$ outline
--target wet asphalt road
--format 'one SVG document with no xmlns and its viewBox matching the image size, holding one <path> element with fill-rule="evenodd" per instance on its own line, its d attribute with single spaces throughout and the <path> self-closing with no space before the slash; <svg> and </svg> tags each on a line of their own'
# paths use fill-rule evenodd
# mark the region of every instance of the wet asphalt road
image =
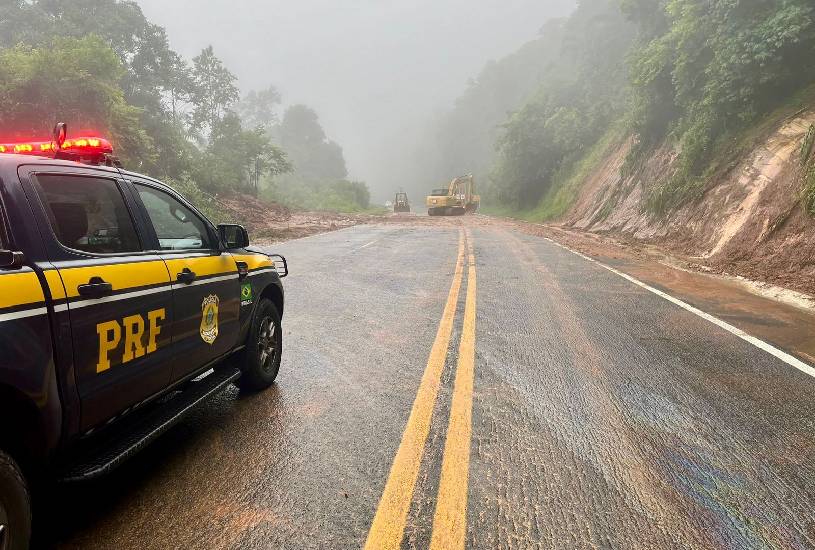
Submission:
<svg viewBox="0 0 815 550">
<path fill-rule="evenodd" d="M 278 384 L 265 393 L 245 397 L 231 390 L 205 406 L 105 481 L 55 490 L 39 534 L 41 544 L 73 548 L 336 548 L 387 547 L 387 538 L 368 537 L 377 516 L 390 517 L 383 493 L 397 483 L 393 498 L 406 504 L 395 530 L 401 548 L 446 548 L 460 531 L 467 548 L 810 548 L 815 546 L 815 466 L 813 450 L 815 380 L 714 325 L 545 240 L 475 219 L 466 220 L 474 262 L 471 268 L 466 245 L 457 270 L 460 230 L 454 223 L 363 226 L 274 246 L 289 259 L 292 275 L 286 281 L 285 352 Z M 448 298 L 454 313 L 429 401 L 422 398 Z M 424 433 L 414 417 L 423 404 L 432 418 Z M 467 385 L 468 333 L 474 336 L 470 392 Z M 419 457 L 414 475 L 398 455 Z"/>
</svg>

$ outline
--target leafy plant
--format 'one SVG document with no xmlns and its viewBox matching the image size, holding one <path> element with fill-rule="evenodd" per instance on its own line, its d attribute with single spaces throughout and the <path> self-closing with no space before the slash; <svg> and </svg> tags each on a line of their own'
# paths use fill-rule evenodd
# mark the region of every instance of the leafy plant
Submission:
<svg viewBox="0 0 815 550">
<path fill-rule="evenodd" d="M 805 166 L 811 157 L 812 153 L 813 144 L 815 144 L 815 124 L 809 126 L 809 128 L 807 133 L 801 145 L 799 155 L 800 153 L 800 161 L 802 166 Z"/>
<path fill-rule="evenodd" d="M 809 166 L 807 170 L 804 173 L 804 183 L 802 193 L 802 202 L 804 207 L 808 214 L 815 216 L 815 166 Z"/>
<path fill-rule="evenodd" d="M 696 195 L 704 188 L 713 161 L 731 141 L 763 115 L 782 104 L 798 91 L 815 80 L 815 8 L 809 0 L 783 0 L 770 2 L 763 0 L 671 0 L 663 3 L 665 18 L 656 23 L 662 31 L 656 31 L 652 13 L 628 11 L 641 28 L 641 40 L 631 54 L 633 105 L 632 127 L 646 147 L 669 137 L 673 139 L 679 152 L 676 174 L 656 186 L 647 201 L 648 209 L 658 213 L 664 213 Z"/>
</svg>

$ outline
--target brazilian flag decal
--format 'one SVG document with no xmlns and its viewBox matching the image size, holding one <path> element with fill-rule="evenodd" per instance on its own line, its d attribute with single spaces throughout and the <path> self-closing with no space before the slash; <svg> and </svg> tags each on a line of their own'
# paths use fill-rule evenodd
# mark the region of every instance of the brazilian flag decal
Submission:
<svg viewBox="0 0 815 550">
<path fill-rule="evenodd" d="M 253 291 L 251 283 L 246 283 L 241 286 L 241 306 L 249 305 L 253 303 Z"/>
</svg>

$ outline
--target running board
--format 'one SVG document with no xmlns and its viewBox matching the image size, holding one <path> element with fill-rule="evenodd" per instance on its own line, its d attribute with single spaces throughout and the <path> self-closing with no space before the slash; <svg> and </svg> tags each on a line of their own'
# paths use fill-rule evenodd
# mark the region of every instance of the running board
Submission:
<svg viewBox="0 0 815 550">
<path fill-rule="evenodd" d="M 240 370 L 236 367 L 228 367 L 214 371 L 201 380 L 194 383 L 179 395 L 152 412 L 133 429 L 115 437 L 106 442 L 91 455 L 69 466 L 60 477 L 61 481 L 66 482 L 88 481 L 108 474 L 164 433 L 195 408 L 210 397 L 219 393 L 240 377 Z"/>
</svg>

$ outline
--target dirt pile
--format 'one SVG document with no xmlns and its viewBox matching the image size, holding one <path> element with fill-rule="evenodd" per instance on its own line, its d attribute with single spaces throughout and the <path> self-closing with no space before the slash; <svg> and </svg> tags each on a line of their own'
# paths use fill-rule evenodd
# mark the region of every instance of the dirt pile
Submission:
<svg viewBox="0 0 815 550">
<path fill-rule="evenodd" d="M 219 195 L 216 199 L 231 215 L 236 216 L 247 229 L 252 231 L 270 222 L 281 222 L 291 219 L 291 210 L 287 207 L 275 202 L 263 201 L 250 195 L 242 194 L 234 194 L 230 195 Z"/>
<path fill-rule="evenodd" d="M 716 177 L 700 197 L 663 218 L 658 218 L 645 212 L 643 201 L 652 184 L 672 174 L 677 154 L 667 146 L 660 149 L 634 174 L 623 178 L 620 169 L 631 145 L 630 139 L 614 149 L 585 181 L 575 205 L 558 224 L 561 228 L 609 235 L 630 245 L 649 245 L 659 247 L 689 266 L 706 271 L 742 276 L 815 294 L 815 222 L 800 206 L 802 168 L 799 153 L 808 131 L 815 122 L 815 111 L 803 111 L 778 123 L 756 146 L 727 172 Z"/>
<path fill-rule="evenodd" d="M 278 203 L 264 201 L 250 195 L 233 194 L 226 196 L 218 196 L 215 200 L 235 221 L 245 226 L 251 235 L 253 244 L 263 245 L 340 229 L 368 222 L 375 218 L 375 216 L 355 214 L 342 214 L 331 212 L 310 212 L 294 211 L 287 207 Z"/>
</svg>

